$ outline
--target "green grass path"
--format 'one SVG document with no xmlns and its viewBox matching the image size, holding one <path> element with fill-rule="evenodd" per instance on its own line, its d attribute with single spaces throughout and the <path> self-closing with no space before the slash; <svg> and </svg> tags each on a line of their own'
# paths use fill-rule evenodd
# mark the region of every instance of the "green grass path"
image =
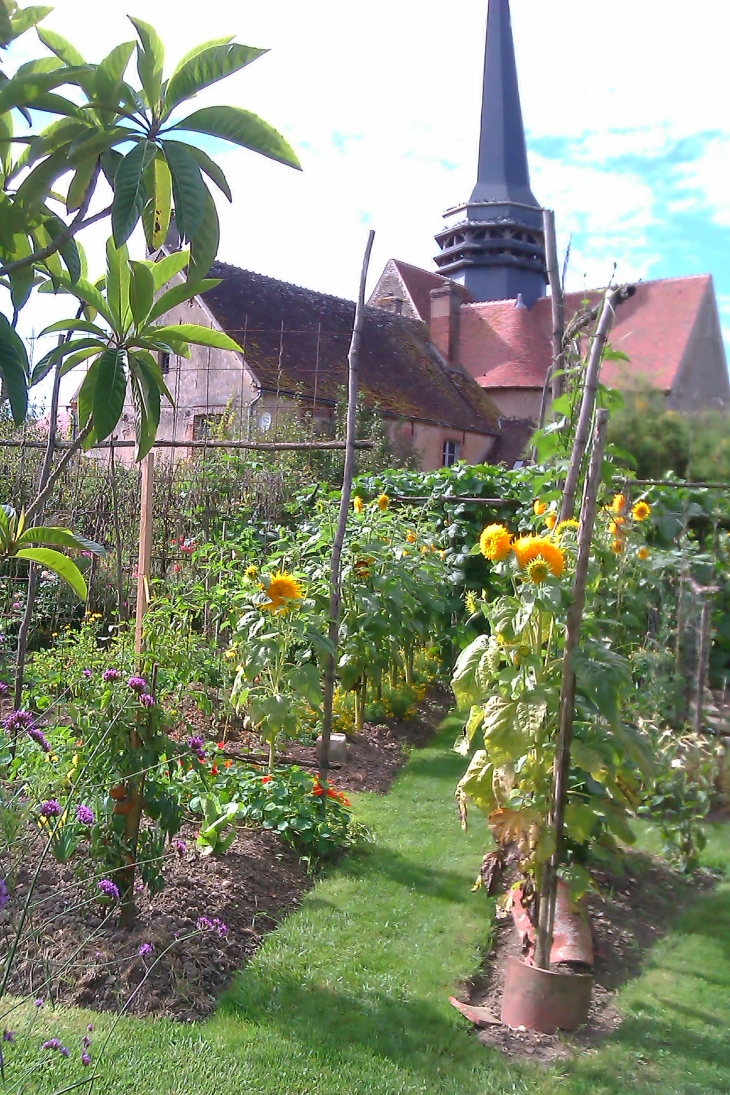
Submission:
<svg viewBox="0 0 730 1095">
<path fill-rule="evenodd" d="M 479 863 L 484 829 L 476 818 L 473 832 L 462 834 L 454 817 L 453 786 L 464 761 L 450 753 L 443 735 L 432 746 L 413 754 L 389 796 L 357 795 L 357 813 L 376 833 L 377 843 L 369 853 L 352 858 L 321 880 L 296 913 L 268 938 L 249 966 L 239 974 L 211 1021 L 189 1028 L 165 1021 L 122 1020 L 114 1033 L 94 1095 L 452 1095 L 631 1095 L 728 1095 L 730 1084 L 730 885 L 702 899 L 651 957 L 645 976 L 626 988 L 621 997 L 626 1020 L 613 1040 L 575 1060 L 550 1067 L 513 1064 L 479 1045 L 447 999 L 458 979 L 471 973 L 489 933 L 489 904 L 482 894 L 469 891 Z M 88 1014 L 70 1011 L 59 1015 L 55 1033 L 83 1032 Z M 57 1059 L 55 1087 L 78 1077 L 77 1065 Z M 725 833 L 719 833 L 710 847 L 715 863 L 730 863 Z M 99 1032 L 109 1026 L 109 1018 L 92 1016 Z M 53 1086 L 33 1088 L 45 1095 Z"/>
</svg>

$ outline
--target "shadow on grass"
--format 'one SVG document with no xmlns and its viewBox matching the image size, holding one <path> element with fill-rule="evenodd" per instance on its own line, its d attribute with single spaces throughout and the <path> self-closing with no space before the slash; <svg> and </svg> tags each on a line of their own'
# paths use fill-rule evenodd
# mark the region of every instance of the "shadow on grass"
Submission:
<svg viewBox="0 0 730 1095">
<path fill-rule="evenodd" d="M 376 846 L 363 853 L 343 861 L 338 868 L 341 876 L 357 879 L 366 878 L 374 874 L 426 895 L 453 903 L 465 903 L 471 896 L 469 885 L 463 874 L 431 866 L 424 866 L 392 849 Z"/>
</svg>

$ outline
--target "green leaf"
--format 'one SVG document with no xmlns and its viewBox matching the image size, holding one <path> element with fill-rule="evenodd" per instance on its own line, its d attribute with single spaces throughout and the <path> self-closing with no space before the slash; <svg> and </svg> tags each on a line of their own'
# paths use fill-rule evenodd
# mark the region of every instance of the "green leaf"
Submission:
<svg viewBox="0 0 730 1095">
<path fill-rule="evenodd" d="M 216 348 L 241 352 L 241 347 L 225 333 L 195 324 L 178 324 L 171 327 L 161 327 L 156 329 L 155 334 L 163 338 L 170 333 L 177 336 L 190 343 Z"/>
<path fill-rule="evenodd" d="M 93 553 L 100 557 L 106 557 L 106 548 L 96 542 L 74 533 L 70 530 L 61 527 L 51 526 L 37 526 L 25 530 L 16 541 L 17 546 L 33 543 L 58 546 L 88 551 Z"/>
<path fill-rule="evenodd" d="M 191 260 L 188 270 L 188 281 L 198 282 L 206 276 L 216 258 L 220 239 L 220 228 L 216 205 L 211 193 L 207 190 L 204 216 L 199 229 L 191 243 Z"/>
<path fill-rule="evenodd" d="M 169 81 L 166 89 L 163 110 L 163 118 L 167 116 L 179 103 L 194 96 L 197 92 L 241 69 L 268 51 L 234 43 L 211 46 L 203 50 L 179 67 Z"/>
<path fill-rule="evenodd" d="M 202 171 L 217 185 L 231 203 L 233 199 L 231 189 L 223 172 L 216 162 L 213 160 L 202 150 L 193 145 L 184 144 L 184 146 L 190 153 L 200 166 Z"/>
<path fill-rule="evenodd" d="M 136 355 L 130 354 L 130 384 L 135 412 L 135 431 L 136 441 L 135 460 L 139 461 L 145 457 L 154 443 L 159 422 L 160 405 L 159 392 L 156 388 L 156 401 L 144 374 L 142 362 Z"/>
<path fill-rule="evenodd" d="M 89 282 L 81 278 L 74 284 L 68 276 L 64 276 L 57 279 L 62 290 L 73 295 L 96 310 L 112 328 L 115 322 L 111 311 L 105 299 L 99 290 Z M 43 291 L 43 286 L 40 291 Z"/>
<path fill-rule="evenodd" d="M 126 352 L 121 349 L 106 349 L 96 361 L 97 375 L 93 397 L 93 411 L 94 431 L 97 441 L 101 441 L 110 435 L 121 417 L 126 393 L 127 379 L 125 368 Z"/>
<path fill-rule="evenodd" d="M 92 158 L 83 163 L 77 168 L 69 185 L 66 198 L 66 207 L 68 213 L 73 212 L 81 207 L 96 169 L 96 160 Z"/>
<path fill-rule="evenodd" d="M 134 321 L 139 330 L 147 322 L 154 302 L 154 280 L 152 272 L 145 263 L 131 262 L 130 304 Z"/>
<path fill-rule="evenodd" d="M 78 167 L 90 159 L 95 163 L 97 159 L 101 157 L 103 170 L 104 168 L 104 153 L 108 153 L 114 145 L 128 142 L 130 138 L 130 129 L 119 126 L 101 129 L 94 127 L 89 128 L 73 140 L 68 150 L 68 165 L 74 168 Z M 109 183 L 113 186 L 114 176 L 113 173 Z M 123 157 L 116 153 L 119 163 Z"/>
<path fill-rule="evenodd" d="M 0 373 L 10 405 L 14 422 L 17 426 L 24 422 L 27 413 L 28 361 L 23 342 L 5 316 L 0 313 Z"/>
<path fill-rule="evenodd" d="M 295 152 L 281 134 L 258 116 L 241 108 L 230 106 L 212 106 L 195 112 L 175 125 L 172 129 L 203 133 L 221 138 L 297 169 L 301 171 L 301 166 Z"/>
<path fill-rule="evenodd" d="M 16 552 L 14 557 L 29 560 L 57 574 L 71 587 L 81 600 L 85 600 L 87 595 L 87 588 L 85 580 L 75 563 L 67 556 L 62 553 L 49 548 L 25 548 Z"/>
<path fill-rule="evenodd" d="M 106 245 L 107 266 L 106 285 L 106 297 L 109 309 L 114 319 L 115 334 L 122 334 L 127 328 L 131 314 L 129 307 L 129 295 L 130 273 L 127 248 L 123 244 L 120 248 L 115 247 L 113 239 L 109 238 Z"/>
<path fill-rule="evenodd" d="M 53 333 L 69 331 L 80 330 L 94 334 L 100 339 L 104 339 L 108 336 L 105 331 L 92 322 L 81 318 L 75 318 L 67 320 L 61 320 L 54 323 L 45 328 L 38 334 L 37 338 L 41 338 Z"/>
<path fill-rule="evenodd" d="M 194 47 L 190 50 L 181 58 L 173 72 L 173 77 L 181 69 L 193 58 L 205 50 L 214 46 L 225 45 L 233 40 L 234 35 L 230 35 L 216 39 L 209 40 Z"/>
<path fill-rule="evenodd" d="M 60 247 L 59 252 L 66 266 L 72 283 L 76 283 L 81 275 L 81 258 L 75 241 L 72 236 Z M 59 217 L 52 215 L 47 218 L 44 225 L 51 239 L 54 240 L 64 231 L 66 227 Z"/>
<path fill-rule="evenodd" d="M 121 84 L 136 43 L 129 41 L 118 45 L 100 62 L 96 69 L 95 82 L 95 99 L 105 105 L 116 107 L 119 101 Z"/>
<path fill-rule="evenodd" d="M 451 682 L 451 686 L 460 710 L 466 710 L 474 704 L 485 698 L 484 691 L 477 681 L 477 673 L 481 658 L 486 653 L 489 646 L 490 638 L 486 635 L 480 635 L 468 646 L 461 652 L 457 660 Z"/>
<path fill-rule="evenodd" d="M 18 37 L 29 29 L 34 26 L 52 12 L 53 8 L 45 6 L 30 6 L 15 12 L 17 13 L 12 17 L 12 33 L 13 39 Z"/>
<path fill-rule="evenodd" d="M 62 378 L 75 368 L 75 366 L 100 352 L 96 349 L 89 348 L 80 350 L 66 358 L 59 372 Z"/>
<path fill-rule="evenodd" d="M 54 31 L 44 27 L 36 32 L 41 42 L 57 56 L 66 66 L 71 67 L 77 66 L 82 68 L 87 67 L 87 63 L 77 49 L 65 39 Z M 90 68 L 87 76 L 82 76 L 79 82 L 89 97 L 93 94 L 94 75 Z"/>
<path fill-rule="evenodd" d="M 146 197 L 143 174 L 150 151 L 154 154 L 154 146 L 150 146 L 145 140 L 135 146 L 128 154 L 124 156 L 117 169 L 114 181 L 114 197 L 112 205 L 111 220 L 114 242 L 117 248 L 125 244 L 139 220 Z"/>
<path fill-rule="evenodd" d="M 190 254 L 188 250 L 183 250 L 179 251 L 175 251 L 159 260 L 151 265 L 155 284 L 155 291 L 157 292 L 178 273 L 188 265 L 190 258 Z"/>
<path fill-rule="evenodd" d="M 189 240 L 194 238 L 203 220 L 206 204 L 207 189 L 203 181 L 200 167 L 188 150 L 180 141 L 162 141 L 162 147 L 171 172 L 176 224 L 182 239 Z"/>
<path fill-rule="evenodd" d="M 596 750 L 576 738 L 571 745 L 571 761 L 584 771 L 596 777 L 606 770 L 607 767 L 606 762 L 600 754 Z"/>
<path fill-rule="evenodd" d="M 160 39 L 153 27 L 141 20 L 128 16 L 138 34 L 141 44 L 137 46 L 137 67 L 140 80 L 146 96 L 149 107 L 156 116 L 160 101 L 164 59 L 164 49 Z"/>
<path fill-rule="evenodd" d="M 485 750 L 478 750 L 474 755 L 463 777 L 459 782 L 457 790 L 467 795 L 482 812 L 488 816 L 497 808 L 498 804 L 494 791 L 493 784 L 494 768 Z"/>
<path fill-rule="evenodd" d="M 94 391 L 98 375 L 99 362 L 98 357 L 90 367 L 82 383 L 77 396 L 78 407 L 79 423 L 82 428 L 86 426 L 93 411 L 93 403 Z"/>
<path fill-rule="evenodd" d="M 628 661 L 605 644 L 589 638 L 584 638 L 572 658 L 572 667 L 576 675 L 577 688 L 581 695 L 595 705 L 596 709 L 614 726 L 618 720 L 618 706 L 619 698 L 631 682 L 631 670 Z"/>
<path fill-rule="evenodd" d="M 146 321 L 151 324 L 158 318 L 173 308 L 214 287 L 221 283 L 221 279 L 205 279 L 194 284 L 188 281 L 174 286 L 161 295 L 155 303 Z M 154 331 L 148 332 L 154 337 Z"/>
<path fill-rule="evenodd" d="M 170 170 L 164 157 L 158 150 L 151 164 L 146 168 L 145 183 L 149 198 L 142 215 L 146 241 L 150 250 L 156 250 L 163 246 L 167 238 L 170 223 L 172 206 L 172 179 Z"/>
<path fill-rule="evenodd" d="M 594 810 L 586 803 L 577 803 L 567 805 L 565 813 L 565 826 L 570 838 L 582 844 L 587 842 L 593 833 L 598 819 Z"/>
<path fill-rule="evenodd" d="M 68 158 L 65 150 L 59 150 L 50 155 L 31 170 L 16 191 L 15 200 L 23 206 L 26 217 L 30 218 L 38 213 L 44 203 L 55 180 L 65 173 L 68 169 Z"/>
<path fill-rule="evenodd" d="M 0 169 L 3 176 L 7 176 L 11 170 L 12 162 L 13 117 L 10 112 L 4 115 L 0 115 Z"/>
</svg>

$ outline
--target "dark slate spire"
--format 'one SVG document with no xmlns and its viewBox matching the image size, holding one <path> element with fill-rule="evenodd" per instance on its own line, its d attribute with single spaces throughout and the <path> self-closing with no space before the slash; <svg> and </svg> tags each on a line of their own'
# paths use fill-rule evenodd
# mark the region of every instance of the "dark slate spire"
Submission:
<svg viewBox="0 0 730 1095">
<path fill-rule="evenodd" d="M 447 227 L 435 237 L 442 251 L 435 259 L 439 272 L 464 284 L 477 301 L 517 298 L 520 293 L 529 308 L 545 291 L 545 261 L 541 209 L 531 190 L 508 0 L 489 0 L 477 182 L 468 203 L 449 210 L 444 214 Z"/>
</svg>

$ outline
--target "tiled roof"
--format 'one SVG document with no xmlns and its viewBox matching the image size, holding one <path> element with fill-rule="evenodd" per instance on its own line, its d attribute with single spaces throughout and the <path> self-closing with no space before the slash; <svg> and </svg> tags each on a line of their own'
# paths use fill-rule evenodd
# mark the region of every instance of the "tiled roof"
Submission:
<svg viewBox="0 0 730 1095">
<path fill-rule="evenodd" d="M 535 424 L 531 418 L 500 418 L 500 434 L 494 446 L 489 455 L 489 462 L 493 464 L 502 464 L 509 469 L 513 468 L 516 462 L 524 458 L 529 441 L 535 431 Z"/>
<path fill-rule="evenodd" d="M 209 276 L 223 278 L 220 285 L 204 294 L 204 301 L 224 330 L 242 345 L 246 360 L 264 390 L 285 395 L 299 394 L 311 401 L 316 386 L 318 401 L 334 403 L 342 399 L 347 383 L 347 360 L 355 309 L 354 303 L 222 263 L 215 263 Z M 490 434 L 497 432 L 498 411 L 486 392 L 465 373 L 448 369 L 429 341 L 427 326 L 419 321 L 371 307 L 366 308 L 360 358 L 360 387 L 366 405 L 377 406 L 386 414 Z"/>
<path fill-rule="evenodd" d="M 410 265 L 399 260 L 393 260 L 393 264 L 401 278 L 416 310 L 422 320 L 426 323 L 430 323 L 430 289 L 439 288 L 450 280 L 441 275 Z"/>
<path fill-rule="evenodd" d="M 627 374 L 635 381 L 640 379 L 666 392 L 672 388 L 706 294 L 712 292 L 711 276 L 699 276 L 637 283 L 635 295 L 619 306 L 610 339 L 611 345 L 629 356 L 631 362 L 605 362 L 602 377 L 607 384 L 619 386 L 626 383 Z M 551 306 L 548 298 L 542 298 L 529 310 L 517 307 L 512 300 L 467 305 L 462 310 L 461 360 L 464 366 L 485 389 L 512 388 L 541 388 L 551 360 Z M 566 294 L 566 322 L 582 307 L 587 294 L 581 293 Z M 591 305 L 600 299 L 600 292 L 587 293 Z"/>
</svg>

